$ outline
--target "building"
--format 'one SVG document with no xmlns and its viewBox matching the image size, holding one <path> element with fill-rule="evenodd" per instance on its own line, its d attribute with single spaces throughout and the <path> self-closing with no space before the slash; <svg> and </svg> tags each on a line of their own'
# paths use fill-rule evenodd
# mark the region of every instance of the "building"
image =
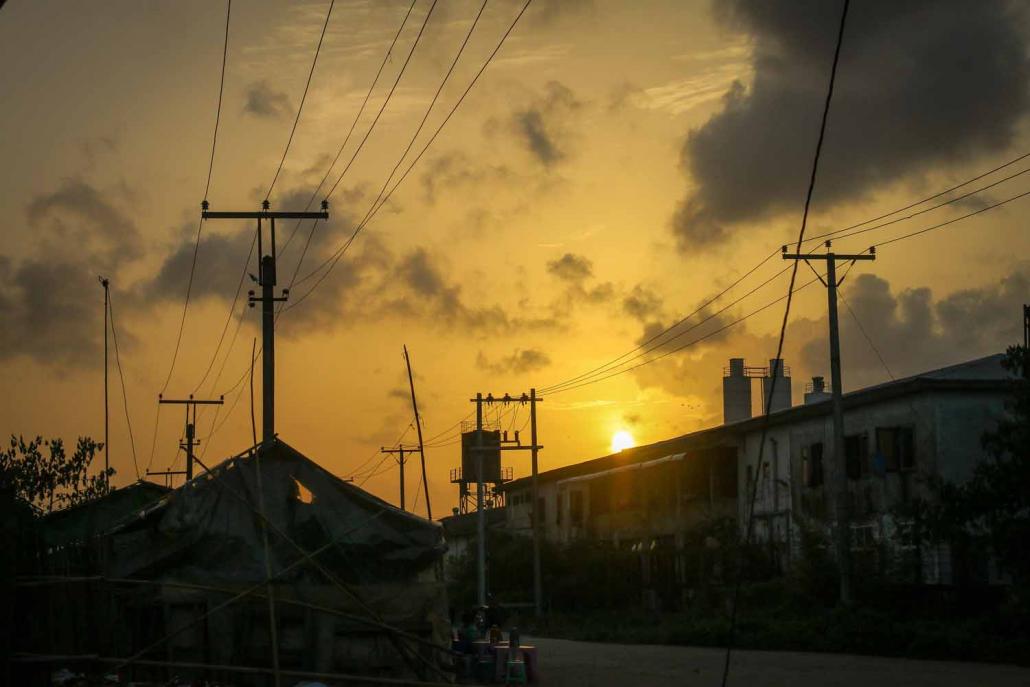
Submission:
<svg viewBox="0 0 1030 687">
<path fill-rule="evenodd" d="M 754 509 L 755 539 L 769 543 L 785 568 L 799 553 L 803 529 L 828 535 L 836 517 L 832 490 L 838 469 L 847 472 L 853 547 L 857 558 L 886 568 L 904 553 L 915 554 L 915 545 L 907 530 L 911 523 L 903 514 L 916 497 L 933 498 L 927 479 L 937 477 L 952 481 L 964 481 L 982 456 L 981 436 L 993 427 L 1012 388 L 1013 378 L 1000 364 L 1004 356 L 999 354 L 854 391 L 843 395 L 846 454 L 842 462 L 833 456 L 832 404 L 820 378 L 815 378 L 805 404 L 769 415 L 762 465 L 756 470 L 765 419 L 756 418 L 723 426 L 737 437 L 741 494 L 749 494 L 753 479 L 757 479 Z M 953 583 L 951 554 L 946 547 L 919 551 L 916 565 L 922 583 Z M 749 504 L 742 497 L 737 505 L 740 522 L 745 522 Z M 982 575 L 992 579 L 994 572 L 983 570 Z"/>
<path fill-rule="evenodd" d="M 770 368 L 747 368 L 742 359 L 731 360 L 724 377 L 726 415 L 738 420 L 649 445 L 539 473 L 539 495 L 544 537 L 559 543 L 587 537 L 644 552 L 641 566 L 676 580 L 684 580 L 680 556 L 689 533 L 697 526 L 729 517 L 743 533 L 746 528 L 751 487 L 755 486 L 754 540 L 767 545 L 775 562 L 786 570 L 800 553 L 803 533 L 830 534 L 835 520 L 831 489 L 836 469 L 847 470 L 852 514 L 852 544 L 857 556 L 884 567 L 904 554 L 915 554 L 919 580 L 926 583 L 949 583 L 954 579 L 948 547 L 919 551 L 908 536 L 905 506 L 918 496 L 931 497 L 925 480 L 933 476 L 959 481 L 967 477 L 982 454 L 980 438 L 997 421 L 1014 380 L 1002 367 L 1000 354 L 846 393 L 843 398 L 847 454 L 843 462 L 833 456 L 832 404 L 820 377 L 814 379 L 804 405 L 790 406 L 790 397 L 776 394 L 769 418 L 750 416 L 750 378 L 762 378 L 766 397 L 773 373 L 790 377 L 781 361 L 770 361 Z M 505 484 L 507 529 L 530 535 L 532 482 L 527 476 Z M 760 466 L 756 465 L 764 431 L 766 445 Z"/>
<path fill-rule="evenodd" d="M 257 447 L 227 460 L 142 507 L 130 509 L 116 523 L 89 537 L 65 538 L 61 558 L 34 579 L 22 579 L 15 615 L 36 618 L 17 638 L 16 651 L 39 656 L 38 662 L 20 664 L 18 684 L 44 684 L 49 673 L 45 660 L 113 670 L 127 680 L 167 680 L 176 675 L 219 682 L 258 684 L 272 684 L 275 666 L 294 683 L 298 678 L 353 682 L 446 678 L 451 635 L 441 561 L 445 548 L 441 526 L 401 510 L 332 475 L 278 438 L 271 446 Z M 89 555 L 71 555 L 74 546 L 90 549 Z"/>
</svg>

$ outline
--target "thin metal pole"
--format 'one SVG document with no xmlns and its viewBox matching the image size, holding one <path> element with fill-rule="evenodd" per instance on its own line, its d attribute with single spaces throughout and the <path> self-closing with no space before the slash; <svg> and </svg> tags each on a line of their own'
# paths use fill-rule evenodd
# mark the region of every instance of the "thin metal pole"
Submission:
<svg viewBox="0 0 1030 687">
<path fill-rule="evenodd" d="M 412 404 L 419 443 L 419 450 L 421 467 L 423 491 L 425 495 L 426 508 L 427 512 L 427 519 L 432 519 L 430 500 L 427 478 L 421 420 L 417 405 L 410 359 L 406 346 L 405 344 L 403 348 L 407 368 Z"/>
<path fill-rule="evenodd" d="M 262 299 L 263 369 L 262 387 L 263 399 L 263 428 L 262 443 L 266 446 L 271 446 L 275 436 L 274 399 L 275 390 L 274 371 L 274 286 L 276 282 L 275 272 L 276 268 L 275 259 L 270 255 L 266 255 L 261 258 L 262 266 Z"/>
<path fill-rule="evenodd" d="M 477 527 L 477 594 L 478 606 L 486 606 L 486 578 L 485 563 L 486 553 L 485 538 L 486 534 L 484 500 L 483 465 L 483 428 L 482 393 L 476 393 L 476 424 L 477 428 L 476 445 L 476 461 Z"/>
<path fill-rule="evenodd" d="M 254 379 L 254 365 L 256 346 L 256 337 L 254 337 L 252 341 L 252 352 L 250 364 L 249 387 L 250 385 L 250 411 L 252 430 L 252 445 L 257 446 L 255 415 L 254 408 L 254 387 L 253 383 Z"/>
<path fill-rule="evenodd" d="M 400 490 L 400 507 L 402 511 L 406 510 L 405 499 L 405 481 L 404 470 L 405 458 L 404 453 L 405 449 L 402 445 L 399 449 L 399 460 Z"/>
<path fill-rule="evenodd" d="M 533 524 L 532 537 L 533 549 L 534 601 L 535 614 L 539 617 L 542 613 L 543 608 L 542 595 L 542 571 L 540 546 L 543 526 L 539 498 L 538 475 L 538 431 L 536 407 L 537 398 L 535 388 L 530 389 L 530 405 L 532 473 Z"/>
<path fill-rule="evenodd" d="M 264 553 L 264 561 L 266 573 L 266 591 L 268 602 L 270 641 L 272 646 L 272 656 L 274 675 L 274 682 L 276 687 L 280 687 L 281 681 L 279 662 L 276 615 L 274 589 L 272 582 L 273 577 L 269 549 L 267 526 L 267 518 L 265 510 L 260 458 L 262 453 L 272 445 L 267 442 L 256 450 L 255 458 L 256 480 L 257 485 Z"/>
<path fill-rule="evenodd" d="M 101 283 L 104 289 L 104 436 L 105 466 L 104 477 L 106 490 L 110 492 L 109 459 L 109 369 L 108 338 L 109 292 L 109 280 L 101 277 Z"/>
<path fill-rule="evenodd" d="M 850 506 L 848 496 L 848 480 L 846 466 L 840 351 L 837 297 L 836 260 L 831 252 L 827 257 L 827 273 L 831 378 L 833 409 L 834 461 L 834 487 L 836 495 L 837 529 L 836 545 L 840 572 L 840 599 L 843 604 L 848 605 L 852 600 L 850 540 Z"/>
</svg>

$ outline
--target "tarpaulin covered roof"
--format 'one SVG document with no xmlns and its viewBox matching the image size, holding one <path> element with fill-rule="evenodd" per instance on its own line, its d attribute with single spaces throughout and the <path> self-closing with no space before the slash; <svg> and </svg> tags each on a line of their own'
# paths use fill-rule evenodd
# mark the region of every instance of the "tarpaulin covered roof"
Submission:
<svg viewBox="0 0 1030 687">
<path fill-rule="evenodd" d="M 265 578 L 260 511 L 267 517 L 271 567 L 279 572 L 297 561 L 302 551 L 312 552 L 330 545 L 318 559 L 335 571 L 353 571 L 354 581 L 367 582 L 406 578 L 439 558 L 445 550 L 441 526 L 399 509 L 353 485 L 339 479 L 280 440 L 271 446 L 226 460 L 153 504 L 137 517 L 123 523 L 111 541 L 110 574 L 118 577 L 139 575 L 158 567 L 163 575 L 176 570 L 181 577 L 212 576 L 227 580 L 258 581 Z M 283 582 L 311 572 L 302 565 L 291 575 L 282 575 Z M 258 497 L 259 466 L 264 503 Z"/>
</svg>

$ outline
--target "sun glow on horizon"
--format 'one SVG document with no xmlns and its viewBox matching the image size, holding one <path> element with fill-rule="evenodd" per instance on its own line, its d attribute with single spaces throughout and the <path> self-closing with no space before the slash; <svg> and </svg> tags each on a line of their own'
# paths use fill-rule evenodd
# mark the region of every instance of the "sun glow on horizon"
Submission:
<svg viewBox="0 0 1030 687">
<path fill-rule="evenodd" d="M 618 452 L 635 446 L 635 442 L 631 434 L 625 430 L 619 430 L 613 435 L 611 443 L 611 450 L 614 452 Z"/>
</svg>

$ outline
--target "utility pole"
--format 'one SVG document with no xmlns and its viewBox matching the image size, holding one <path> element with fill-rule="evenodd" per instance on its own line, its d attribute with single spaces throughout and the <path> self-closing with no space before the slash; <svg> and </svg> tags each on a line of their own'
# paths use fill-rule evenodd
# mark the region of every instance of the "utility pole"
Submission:
<svg viewBox="0 0 1030 687">
<path fill-rule="evenodd" d="M 420 456 L 423 489 L 425 496 L 427 515 L 427 519 L 432 520 L 430 497 L 428 488 L 421 421 L 418 409 L 413 382 L 413 378 L 409 354 L 405 344 L 403 347 L 409 382 L 412 404 L 419 444 L 418 449 Z"/>
<path fill-rule="evenodd" d="M 195 438 L 196 410 L 196 405 L 222 405 L 225 397 L 221 397 L 217 400 L 196 400 L 191 394 L 188 399 L 165 399 L 159 394 L 159 404 L 185 405 L 185 440 L 180 443 L 180 448 L 186 451 L 187 458 L 185 471 L 179 471 L 147 472 L 148 475 L 163 475 L 168 476 L 184 474 L 187 482 L 191 481 L 193 477 L 193 466 L 195 458 L 194 449 L 201 442 Z"/>
<path fill-rule="evenodd" d="M 533 502 L 532 542 L 533 548 L 534 602 L 534 609 L 538 618 L 542 615 L 542 570 L 541 563 L 540 542 L 542 535 L 542 517 L 540 505 L 538 486 L 538 454 L 539 450 L 538 441 L 536 404 L 538 400 L 535 389 L 531 387 L 530 394 L 531 450 L 531 490 Z"/>
<path fill-rule="evenodd" d="M 1023 308 L 1024 340 L 1023 363 L 1023 373 L 1024 379 L 1030 379 L 1030 305 L 1024 303 Z"/>
<path fill-rule="evenodd" d="M 843 414 L 838 312 L 837 307 L 837 289 L 843 280 L 838 281 L 836 271 L 836 261 L 875 261 L 875 247 L 869 248 L 869 253 L 857 254 L 837 254 L 830 252 L 823 254 L 789 254 L 785 245 L 782 250 L 784 260 L 819 260 L 827 262 L 826 279 L 816 273 L 827 288 L 828 298 L 829 334 L 834 440 L 834 483 L 837 521 L 836 534 L 836 545 L 840 575 L 840 601 L 847 606 L 852 602 L 852 571 L 850 541 L 850 507 L 846 469 L 846 455 Z M 831 241 L 825 241 L 826 248 L 831 249 Z"/>
<path fill-rule="evenodd" d="M 280 297 L 273 296 L 276 283 L 276 256 L 275 219 L 328 219 L 328 202 L 323 199 L 321 212 L 270 211 L 269 200 L 262 201 L 262 211 L 236 211 L 222 212 L 210 211 L 206 199 L 202 204 L 202 218 L 207 219 L 257 219 L 258 261 L 258 283 L 262 288 L 261 296 L 255 296 L 252 289 L 247 296 L 250 307 L 259 301 L 262 305 L 263 364 L 262 374 L 263 418 L 262 446 L 266 448 L 271 446 L 275 438 L 274 377 L 274 328 L 275 320 L 274 303 L 288 300 L 289 290 L 284 288 Z M 268 220 L 270 229 L 269 252 L 264 253 L 262 224 L 263 220 Z"/>
<path fill-rule="evenodd" d="M 476 480 L 477 536 L 477 599 L 479 607 L 486 606 L 485 541 L 486 532 L 485 521 L 483 470 L 483 393 L 477 393 L 475 398 L 476 408 Z"/>
<path fill-rule="evenodd" d="M 385 447 L 381 447 L 381 452 L 385 454 L 397 454 L 400 474 L 400 506 L 401 510 L 406 510 L 405 501 L 405 485 L 404 466 L 406 462 L 405 453 L 411 454 L 419 449 L 412 447 L 406 447 L 401 445 L 397 448 L 393 449 L 389 449 Z"/>
<path fill-rule="evenodd" d="M 513 395 L 507 393 L 499 397 L 489 394 L 484 398 L 481 392 L 471 401 L 476 403 L 477 431 L 476 444 L 472 449 L 476 454 L 477 507 L 478 549 L 479 571 L 481 582 L 480 592 L 481 604 L 485 603 L 485 512 L 482 506 L 484 499 L 484 488 L 482 476 L 483 453 L 487 450 L 509 451 L 527 450 L 531 451 L 532 461 L 532 484 L 531 528 L 532 534 L 534 590 L 534 608 L 537 615 L 541 615 L 543 610 L 542 593 L 542 568 L 540 556 L 540 547 L 543 534 L 542 527 L 543 523 L 538 490 L 538 451 L 544 447 L 538 443 L 536 404 L 543 401 L 532 388 L 529 394 Z M 482 405 L 484 401 L 489 404 L 500 402 L 506 405 L 515 402 L 530 405 L 531 445 L 523 447 L 518 439 L 518 430 L 514 442 L 502 441 L 500 447 L 483 447 L 483 434 Z"/>
<path fill-rule="evenodd" d="M 109 471 L 109 387 L 108 383 L 109 371 L 108 339 L 109 293 L 109 280 L 101 275 L 97 277 L 104 290 L 104 436 L 105 466 L 104 477 L 106 490 L 110 492 Z"/>
</svg>

